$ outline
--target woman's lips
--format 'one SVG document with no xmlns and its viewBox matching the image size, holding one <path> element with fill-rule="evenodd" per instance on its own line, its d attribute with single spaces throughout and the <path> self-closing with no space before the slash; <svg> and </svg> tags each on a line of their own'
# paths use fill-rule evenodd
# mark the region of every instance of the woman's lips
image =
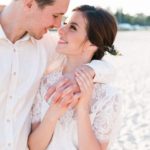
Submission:
<svg viewBox="0 0 150 150">
<path fill-rule="evenodd" d="M 61 44 L 68 44 L 68 42 L 62 39 L 59 39 L 58 43 Z"/>
</svg>

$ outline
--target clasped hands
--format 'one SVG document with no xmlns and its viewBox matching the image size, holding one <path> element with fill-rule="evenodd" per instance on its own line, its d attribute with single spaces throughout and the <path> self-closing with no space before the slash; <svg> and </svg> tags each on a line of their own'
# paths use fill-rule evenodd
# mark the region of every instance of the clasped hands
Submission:
<svg viewBox="0 0 150 150">
<path fill-rule="evenodd" d="M 50 86 L 45 96 L 45 100 L 49 103 L 49 99 L 51 102 L 51 104 L 49 108 L 50 114 L 58 119 L 70 108 L 75 108 L 76 110 L 89 112 L 89 107 L 91 100 L 93 88 L 93 78 L 95 73 L 94 72 L 89 66 L 83 65 L 79 67 L 75 70 L 76 71 L 64 75 L 64 77 L 54 85 Z"/>
</svg>

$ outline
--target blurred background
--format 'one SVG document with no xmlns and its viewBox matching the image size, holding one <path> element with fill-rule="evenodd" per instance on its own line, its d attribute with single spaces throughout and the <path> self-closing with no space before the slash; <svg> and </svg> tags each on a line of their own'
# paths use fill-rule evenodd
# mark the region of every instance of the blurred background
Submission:
<svg viewBox="0 0 150 150">
<path fill-rule="evenodd" d="M 118 28 L 119 30 L 114 44 L 117 49 L 121 52 L 122 56 L 115 56 L 106 55 L 104 59 L 108 61 L 113 64 L 116 69 L 117 74 L 112 84 L 117 87 L 122 91 L 123 110 L 122 116 L 121 129 L 119 134 L 111 149 L 112 150 L 150 150 L 150 88 L 150 28 L 150 9 L 149 0 L 81 0 L 71 0 L 68 12 L 67 11 L 66 16 L 70 15 L 71 10 L 75 7 L 82 4 L 88 4 L 102 7 L 108 10 L 115 15 L 118 22 Z M 9 4 L 11 0 L 0 0 L 0 4 Z"/>
</svg>

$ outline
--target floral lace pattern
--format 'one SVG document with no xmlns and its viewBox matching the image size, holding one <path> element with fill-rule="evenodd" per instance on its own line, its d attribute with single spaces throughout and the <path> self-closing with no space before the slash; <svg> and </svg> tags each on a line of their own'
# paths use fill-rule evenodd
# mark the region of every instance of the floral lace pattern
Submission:
<svg viewBox="0 0 150 150">
<path fill-rule="evenodd" d="M 91 110 L 90 114 L 91 118 L 90 117 L 93 130 L 98 140 L 103 141 L 109 141 L 112 136 L 112 131 L 114 130 L 118 117 L 120 113 L 121 104 L 120 102 L 120 98 L 117 93 L 115 89 L 105 84 L 100 84 L 96 83 L 94 87 L 92 101 L 91 106 Z M 32 123 L 36 122 L 41 120 L 41 104 L 44 99 L 44 96 L 48 87 L 54 84 L 62 77 L 62 73 L 60 72 L 54 72 L 44 77 L 41 83 L 41 85 L 38 93 L 36 97 L 35 104 L 33 105 L 32 114 Z M 74 119 L 75 121 L 75 112 L 72 110 L 68 110 L 64 115 L 61 119 L 60 117 L 59 123 L 63 125 L 65 129 L 67 126 L 69 129 L 69 126 Z"/>
</svg>

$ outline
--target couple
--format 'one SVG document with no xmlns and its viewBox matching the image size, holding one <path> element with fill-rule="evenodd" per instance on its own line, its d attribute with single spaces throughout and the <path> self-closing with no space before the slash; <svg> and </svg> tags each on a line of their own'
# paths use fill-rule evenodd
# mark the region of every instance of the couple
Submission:
<svg viewBox="0 0 150 150">
<path fill-rule="evenodd" d="M 67 9 L 69 2 L 68 0 L 61 2 L 61 0 L 13 0 L 10 5 L 4 8 L 0 15 L 0 70 L 1 74 L 0 79 L 0 133 L 0 149 L 25 150 L 29 146 L 30 149 L 52 149 L 57 150 L 62 149 L 66 150 L 81 149 L 104 150 L 108 148 L 108 144 L 112 137 L 115 123 L 117 119 L 120 105 L 120 101 L 117 94 L 114 89 L 105 84 L 93 84 L 94 70 L 95 76 L 94 80 L 97 82 L 106 83 L 111 75 L 111 67 L 106 63 L 102 61 L 95 61 L 103 58 L 105 51 L 114 52 L 113 43 L 117 30 L 116 22 L 110 14 L 102 9 L 95 8 L 90 6 L 82 6 L 73 10 L 72 16 L 63 27 L 59 29 L 60 38 L 57 44 L 54 38 L 46 31 L 50 28 L 54 27 L 59 28 L 61 23 L 62 16 Z M 47 75 L 43 76 L 46 71 Z M 82 65 L 88 63 L 88 65 Z"/>
</svg>

